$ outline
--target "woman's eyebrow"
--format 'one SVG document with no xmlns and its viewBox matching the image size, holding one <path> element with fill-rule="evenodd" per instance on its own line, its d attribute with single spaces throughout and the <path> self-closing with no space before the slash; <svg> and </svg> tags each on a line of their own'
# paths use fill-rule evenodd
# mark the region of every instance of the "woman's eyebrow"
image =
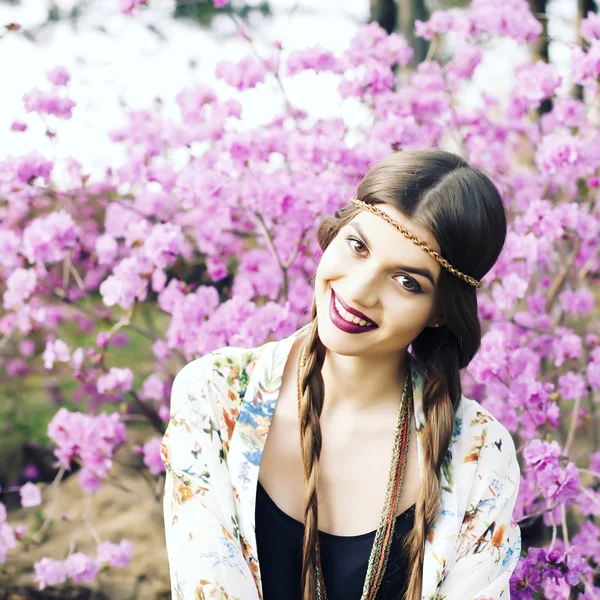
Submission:
<svg viewBox="0 0 600 600">
<path fill-rule="evenodd" d="M 429 280 L 434 287 L 436 282 L 432 273 L 429 269 L 425 268 L 421 268 L 408 266 L 404 265 L 397 265 L 393 268 L 395 268 L 412 273 L 421 275 Z M 372 246 L 369 240 L 361 226 L 357 223 L 351 223 L 350 226 L 355 229 L 358 234 L 362 237 L 368 246 Z"/>
</svg>

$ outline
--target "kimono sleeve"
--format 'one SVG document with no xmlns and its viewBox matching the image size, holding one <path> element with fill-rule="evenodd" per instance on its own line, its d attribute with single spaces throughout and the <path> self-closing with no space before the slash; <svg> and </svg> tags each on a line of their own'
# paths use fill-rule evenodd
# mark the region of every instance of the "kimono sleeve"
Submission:
<svg viewBox="0 0 600 600">
<path fill-rule="evenodd" d="M 510 578 L 519 560 L 521 548 L 521 535 L 519 526 L 512 517 L 520 485 L 520 472 L 513 440 L 507 429 L 498 420 L 487 424 L 481 437 L 481 446 L 478 463 L 466 513 L 460 530 L 456 559 L 440 586 L 437 597 L 446 600 L 508 600 L 510 596 Z"/>
<path fill-rule="evenodd" d="M 171 417 L 162 441 L 161 456 L 166 468 L 163 503 L 166 543 L 171 581 L 172 599 L 177 600 L 195 600 L 203 598 L 220 598 L 258 600 L 258 595 L 253 578 L 242 552 L 235 515 L 232 505 L 232 489 L 226 464 L 223 460 L 221 434 L 216 422 L 215 408 L 218 404 L 211 381 L 213 357 L 209 354 L 185 366 L 174 379 L 171 397 Z"/>
</svg>

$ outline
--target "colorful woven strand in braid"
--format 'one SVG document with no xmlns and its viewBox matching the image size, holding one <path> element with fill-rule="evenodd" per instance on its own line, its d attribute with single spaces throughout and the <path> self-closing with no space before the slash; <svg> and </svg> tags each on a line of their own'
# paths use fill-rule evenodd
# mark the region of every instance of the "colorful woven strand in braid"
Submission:
<svg viewBox="0 0 600 600">
<path fill-rule="evenodd" d="M 383 211 L 370 204 L 360 200 L 356 197 L 352 197 L 351 202 L 357 206 L 367 210 L 376 215 L 381 217 L 393 226 L 408 239 L 424 250 L 452 274 L 460 278 L 469 284 L 477 288 L 482 287 L 482 282 L 470 276 L 463 273 L 454 267 L 436 251 L 405 228 L 398 224 L 388 215 Z"/>
<path fill-rule="evenodd" d="M 393 508 L 388 514 L 388 520 L 386 538 L 383 543 L 384 552 L 380 559 L 380 563 L 375 574 L 370 598 L 375 598 L 381 584 L 387 565 L 391 548 L 391 541 L 394 535 L 396 522 L 396 510 L 403 486 L 408 450 L 407 452 L 408 441 L 410 437 L 410 428 L 412 409 L 412 394 L 410 393 L 403 412 L 401 425 L 402 431 L 402 437 L 400 445 L 400 454 L 401 460 L 397 462 L 396 478 L 394 484 L 394 495 L 391 503 Z M 412 384 L 409 389 L 412 391 Z M 388 536 L 390 540 L 388 544 Z"/>
<path fill-rule="evenodd" d="M 381 516 L 386 518 L 386 528 L 379 527 L 377 533 L 372 554 L 370 558 L 363 594 L 363 598 L 375 598 L 380 586 L 388 562 L 396 521 L 396 510 L 403 486 L 407 454 L 406 449 L 410 433 L 410 413 L 412 393 L 412 378 L 409 361 L 407 359 L 407 372 L 402 397 L 402 404 L 396 429 L 393 456 L 390 467 L 390 471 L 394 470 L 394 478 L 390 477 L 386 499 L 386 504 Z M 375 570 L 375 563 L 378 558 L 378 564 Z M 410 391 L 407 398 L 407 387 Z"/>
</svg>

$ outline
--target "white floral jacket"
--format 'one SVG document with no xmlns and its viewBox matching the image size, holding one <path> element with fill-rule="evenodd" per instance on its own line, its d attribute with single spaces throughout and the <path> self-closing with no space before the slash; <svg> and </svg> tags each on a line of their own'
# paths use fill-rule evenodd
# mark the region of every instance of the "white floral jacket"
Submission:
<svg viewBox="0 0 600 600">
<path fill-rule="evenodd" d="M 262 598 L 261 574 L 257 555 L 255 529 L 255 503 L 259 466 L 278 396 L 285 364 L 295 338 L 307 325 L 281 341 L 272 341 L 251 349 L 223 347 L 189 363 L 178 374 L 172 387 L 171 419 L 163 439 L 161 454 L 167 470 L 164 499 L 165 529 L 173 598 L 189 600 L 205 599 L 257 600 Z M 425 543 L 422 600 L 507 600 L 510 596 L 509 579 L 519 559 L 521 546 L 520 528 L 512 517 L 520 482 L 520 472 L 513 441 L 507 429 L 477 402 L 463 397 L 458 411 L 451 445 L 441 474 L 441 503 L 432 533 Z M 419 465 L 423 468 L 422 434 L 425 421 L 422 406 L 423 375 L 413 366 L 414 405 Z"/>
</svg>

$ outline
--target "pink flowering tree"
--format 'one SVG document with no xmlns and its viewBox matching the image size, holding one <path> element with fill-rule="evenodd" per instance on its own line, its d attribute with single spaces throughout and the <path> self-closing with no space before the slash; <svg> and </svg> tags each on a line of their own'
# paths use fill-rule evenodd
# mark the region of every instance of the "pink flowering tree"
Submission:
<svg viewBox="0 0 600 600">
<path fill-rule="evenodd" d="M 79 484 L 91 496 L 107 483 L 116 451 L 129 443 L 129 424 L 135 415 L 148 425 L 146 442 L 135 447 L 151 477 L 161 480 L 160 440 L 169 416 L 168 399 L 172 379 L 185 362 L 224 345 L 255 346 L 292 333 L 306 318 L 312 292 L 310 277 L 318 259 L 315 223 L 347 202 L 368 166 L 395 148 L 450 147 L 490 174 L 501 189 L 511 219 L 506 249 L 478 294 L 484 333 L 482 348 L 465 374 L 465 394 L 484 404 L 513 433 L 523 473 L 515 516 L 523 531 L 523 555 L 510 584 L 513 599 L 568 598 L 576 587 L 585 599 L 599 598 L 600 517 L 600 453 L 595 436 L 600 385 L 600 339 L 597 293 L 600 270 L 600 138 L 598 116 L 600 61 L 600 20 L 592 13 L 580 25 L 586 47 L 574 49 L 568 78 L 584 88 L 583 100 L 560 92 L 563 76 L 550 64 L 529 61 L 516 68 L 513 86 L 501 100 L 480 92 L 478 107 L 463 108 L 459 98 L 479 67 L 487 40 L 501 35 L 521 45 L 535 43 L 542 30 L 524 0 L 474 0 L 468 10 L 436 11 L 427 23 L 416 22 L 416 34 L 432 42 L 430 56 L 414 69 L 409 67 L 412 51 L 403 37 L 366 25 L 339 56 L 317 46 L 287 53 L 280 44 L 261 57 L 245 32 L 252 53 L 238 63 L 219 62 L 216 75 L 241 94 L 255 87 L 273 85 L 281 95 L 280 111 L 259 128 L 245 128 L 241 103 L 199 84 L 178 93 L 179 118 L 168 118 L 155 109 L 129 111 L 109 136 L 128 158 L 93 180 L 73 158 L 65 161 L 71 184 L 58 186 L 53 176 L 57 165 L 36 151 L 0 162 L 0 281 L 3 378 L 58 375 L 75 383 L 69 401 L 78 402 L 77 411 L 61 404 L 47 426 L 60 479 L 77 464 Z M 105 567 L 125 567 L 132 553 L 127 539 L 99 541 L 95 555 L 73 552 L 65 557 L 48 556 L 32 565 L 32 578 L 42 587 L 72 582 L 90 585 Z M 308 71 L 336 77 L 341 102 L 357 104 L 367 117 L 350 126 L 340 118 L 317 119 L 296 107 L 286 93 L 286 82 Z M 25 110 L 45 120 L 59 136 L 61 119 L 75 118 L 76 99 L 69 97 L 69 74 L 59 67 L 48 74 L 48 83 L 23 95 Z M 42 536 L 10 521 L 0 503 L 0 563 L 24 544 L 41 543 Z M 122 358 L 135 333 L 152 351 L 152 360 L 140 366 Z M 23 507 L 44 506 L 38 486 L 27 482 L 20 490 Z M 453 56 L 441 58 L 436 50 L 449 31 L 458 39 Z M 62 334 L 68 324 L 92 340 L 87 344 Z M 143 1 L 122 2 L 124 11 L 134 12 Z M 539 105 L 550 99 L 552 109 L 539 118 Z M 14 132 L 27 129 L 25 121 L 14 121 Z"/>
</svg>

